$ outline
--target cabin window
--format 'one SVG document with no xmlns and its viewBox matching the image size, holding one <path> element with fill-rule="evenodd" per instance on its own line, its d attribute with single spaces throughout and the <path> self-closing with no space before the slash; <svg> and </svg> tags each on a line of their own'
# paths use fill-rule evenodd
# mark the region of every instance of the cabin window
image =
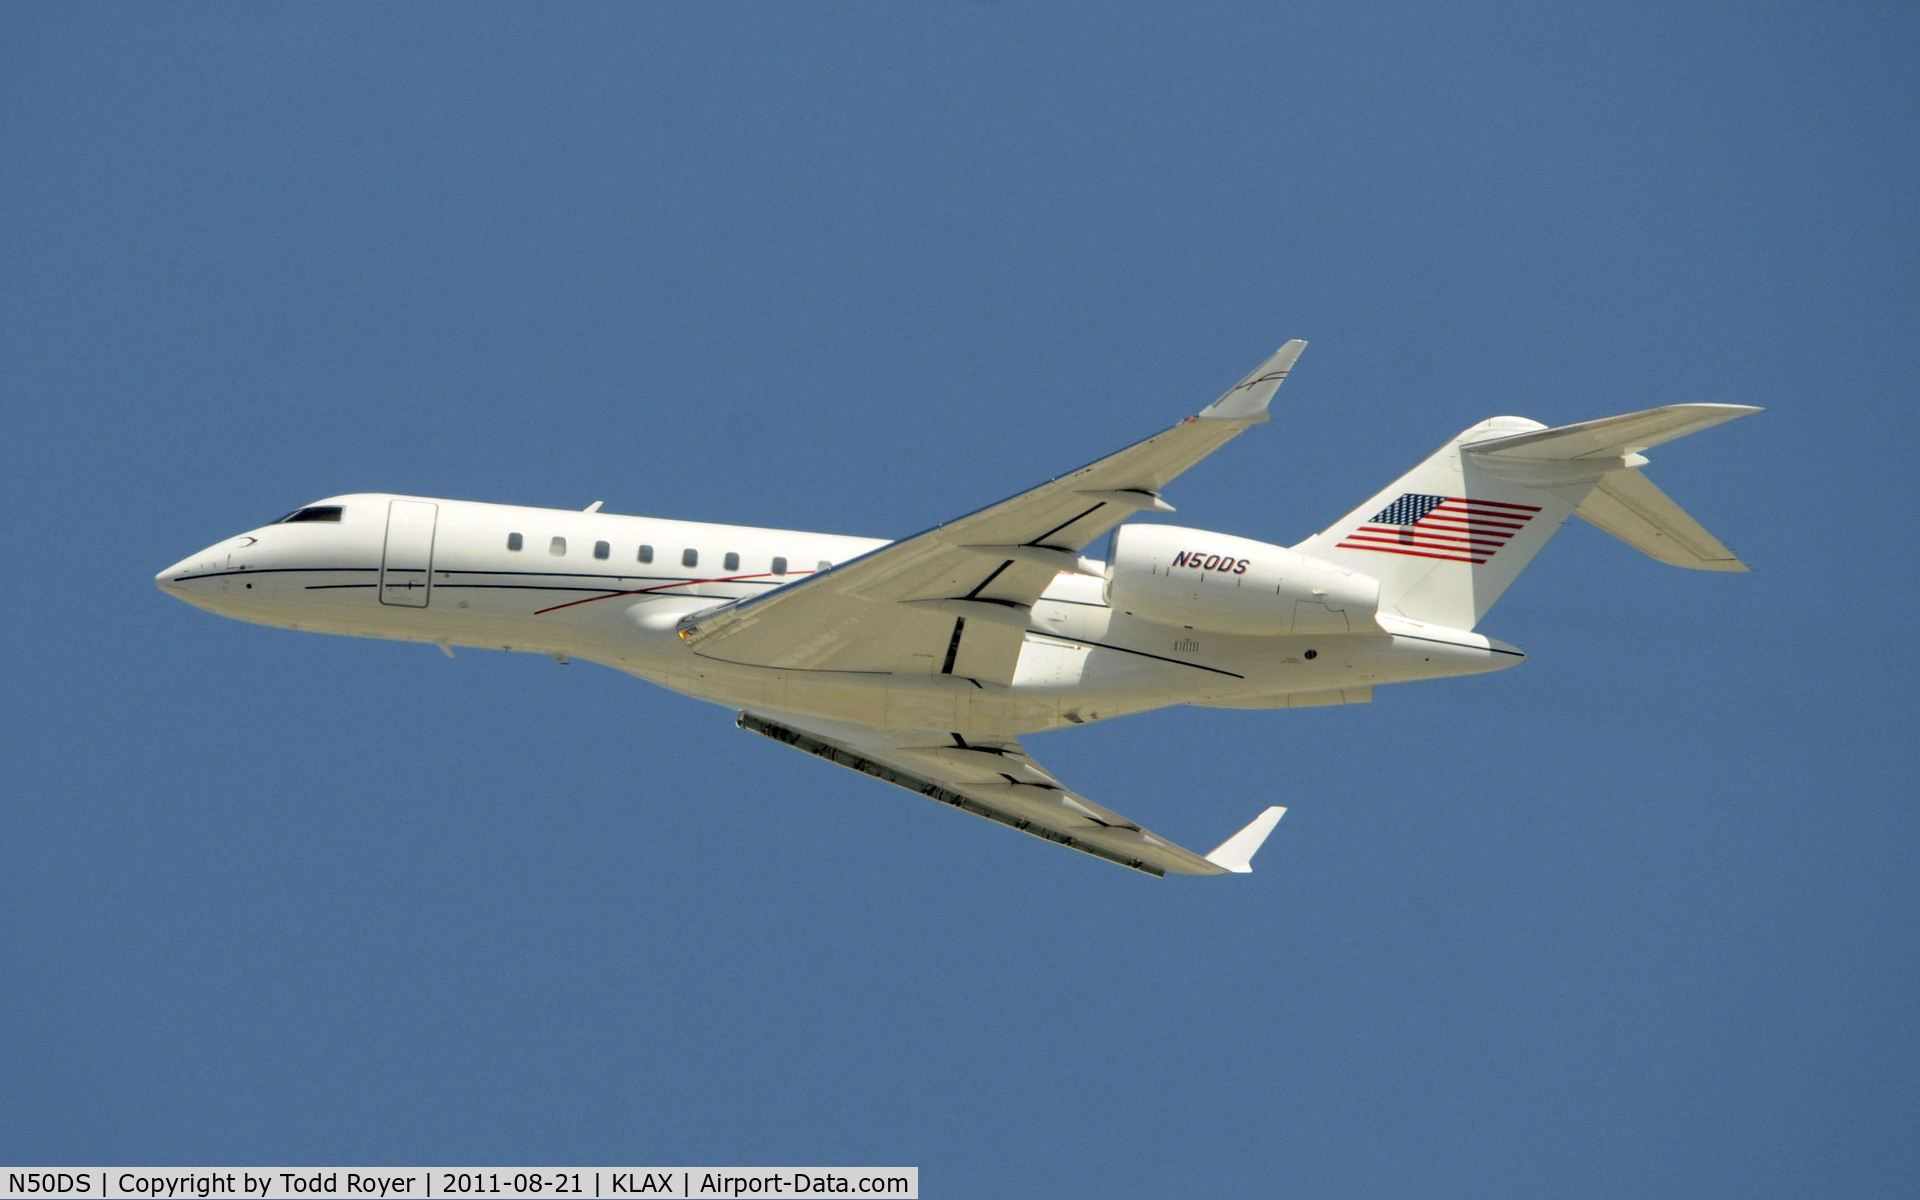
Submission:
<svg viewBox="0 0 1920 1200">
<path fill-rule="evenodd" d="M 340 523 L 343 511 L 342 506 L 312 506 L 297 510 L 283 518 L 277 523 L 292 523 L 315 522 Z"/>
<path fill-rule="evenodd" d="M 597 541 L 594 546 L 593 555 L 595 559 L 602 560 L 608 559 L 610 555 L 610 544 L 606 541 Z"/>
<path fill-rule="evenodd" d="M 523 549 L 524 542 L 522 534 L 518 532 L 512 532 L 508 534 L 506 546 L 508 550 L 517 552 Z"/>
<path fill-rule="evenodd" d="M 567 543 L 565 537 L 557 536 L 551 539 L 549 553 L 554 556 L 564 556 L 567 552 Z"/>
<path fill-rule="evenodd" d="M 724 569 L 729 572 L 738 572 L 740 564 L 740 555 L 736 552 L 728 552 L 724 558 Z"/>
<path fill-rule="evenodd" d="M 654 558 L 654 548 L 650 545 L 644 544 L 638 547 L 638 561 L 643 564 L 652 562 Z"/>
<path fill-rule="evenodd" d="M 683 551 L 682 560 L 683 567 L 697 567 L 699 555 L 697 549 L 692 548 L 688 548 Z"/>
<path fill-rule="evenodd" d="M 786 558 L 781 556 L 777 556 L 772 559 L 771 570 L 772 574 L 779 576 L 784 576 L 787 572 L 788 567 Z"/>
</svg>

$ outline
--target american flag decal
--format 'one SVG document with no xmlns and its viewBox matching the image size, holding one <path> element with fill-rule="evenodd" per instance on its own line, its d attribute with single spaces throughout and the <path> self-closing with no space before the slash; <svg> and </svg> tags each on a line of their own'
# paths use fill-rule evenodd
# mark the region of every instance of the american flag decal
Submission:
<svg viewBox="0 0 1920 1200">
<path fill-rule="evenodd" d="M 1539 512 L 1539 506 L 1434 495 L 1408 493 L 1401 496 L 1342 540 L 1338 547 L 1444 560 L 1479 565 L 1488 561 Z"/>
</svg>

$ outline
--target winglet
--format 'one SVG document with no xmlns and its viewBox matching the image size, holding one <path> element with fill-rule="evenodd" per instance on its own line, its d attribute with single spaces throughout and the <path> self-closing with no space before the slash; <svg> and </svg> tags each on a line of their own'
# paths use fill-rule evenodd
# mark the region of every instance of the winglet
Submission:
<svg viewBox="0 0 1920 1200">
<path fill-rule="evenodd" d="M 1206 856 L 1206 860 L 1232 873 L 1247 873 L 1251 871 L 1251 860 L 1286 811 L 1286 807 L 1274 806 L 1266 809 L 1250 823 Z"/>
<path fill-rule="evenodd" d="M 1279 386 L 1283 382 L 1307 344 L 1304 340 L 1294 339 L 1287 342 L 1243 380 L 1198 414 L 1200 418 L 1241 420 L 1257 423 L 1269 420 L 1267 409 Z"/>
</svg>

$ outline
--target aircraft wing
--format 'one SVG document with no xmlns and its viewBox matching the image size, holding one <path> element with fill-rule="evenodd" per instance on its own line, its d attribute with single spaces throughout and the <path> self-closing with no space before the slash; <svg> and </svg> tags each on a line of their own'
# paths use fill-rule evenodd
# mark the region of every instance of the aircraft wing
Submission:
<svg viewBox="0 0 1920 1200">
<path fill-rule="evenodd" d="M 1153 875 L 1247 873 L 1253 856 L 1286 809 L 1273 806 L 1205 857 L 1163 839 L 1065 787 L 1028 755 L 1016 738 L 966 742 L 958 737 L 812 720 L 804 725 L 790 716 L 741 712 L 737 725 L 805 752 L 1044 839 Z"/>
<path fill-rule="evenodd" d="M 1033 604 L 1060 572 L 1078 570 L 1078 551 L 1140 510 L 1173 511 L 1159 496 L 1159 489 L 1250 426 L 1268 420 L 1267 406 L 1306 344 L 1293 339 L 1201 413 L 1162 433 L 997 504 L 896 542 L 787 587 L 691 615 L 680 625 L 680 636 L 700 655 L 739 663 L 793 669 L 955 675 L 1003 685 L 1011 682 Z"/>
</svg>

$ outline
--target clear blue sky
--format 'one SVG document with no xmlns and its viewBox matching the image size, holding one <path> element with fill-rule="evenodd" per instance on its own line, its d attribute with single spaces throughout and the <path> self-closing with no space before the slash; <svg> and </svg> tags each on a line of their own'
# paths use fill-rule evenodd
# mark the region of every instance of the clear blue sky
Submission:
<svg viewBox="0 0 1920 1200">
<path fill-rule="evenodd" d="M 9 569 L 0 655 L 0 1162 L 919 1164 L 927 1195 L 1897 1195 L 1920 1177 L 1913 485 L 1916 437 L 1916 14 L 1910 5 L 1565 6 L 14 6 L 0 10 L 0 478 Z M 188 552 L 325 494 L 369 489 L 898 536 L 1022 489 L 1192 413 L 1288 336 L 1313 341 L 1274 417 L 1175 485 L 1182 522 L 1288 543 L 1322 527 L 1462 427 L 1503 412 L 1559 423 L 1685 400 L 1764 404 L 1768 413 L 1656 451 L 1650 475 L 1755 567 L 1750 577 L 1681 572 L 1571 525 L 1482 625 L 1534 655 L 1507 674 L 1382 690 L 1373 705 L 1292 713 L 1177 710 L 1031 739 L 1037 754 L 1083 791 L 1186 843 L 1208 846 L 1270 802 L 1291 810 L 1248 879 L 1155 881 L 1021 837 L 734 730 L 730 714 L 587 664 L 278 632 L 217 619 L 157 593 L 150 576 Z"/>
</svg>

